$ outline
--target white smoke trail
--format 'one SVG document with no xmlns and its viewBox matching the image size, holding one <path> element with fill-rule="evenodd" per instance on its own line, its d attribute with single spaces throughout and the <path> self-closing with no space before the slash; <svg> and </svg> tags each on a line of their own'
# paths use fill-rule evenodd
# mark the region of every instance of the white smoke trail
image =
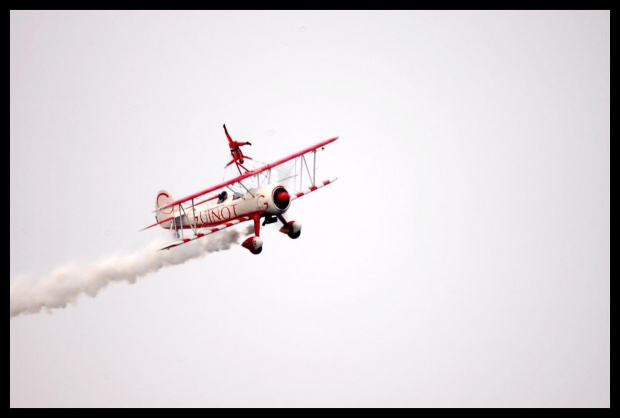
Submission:
<svg viewBox="0 0 620 418">
<path fill-rule="evenodd" d="M 126 281 L 133 284 L 138 278 L 157 271 L 164 267 L 181 264 L 189 260 L 207 255 L 209 253 L 229 249 L 232 244 L 236 244 L 240 233 L 234 229 L 220 232 L 216 235 L 200 239 L 167 251 L 155 251 L 166 243 L 160 242 L 155 242 L 143 250 L 128 256 L 114 256 L 88 266 L 80 267 L 71 266 L 59 268 L 39 279 L 28 277 L 19 277 L 10 287 L 10 318 L 25 314 L 32 314 L 37 313 L 44 309 L 48 311 L 55 309 L 64 308 L 69 304 L 73 304 L 80 295 L 84 294 L 94 297 L 110 283 Z"/>
</svg>

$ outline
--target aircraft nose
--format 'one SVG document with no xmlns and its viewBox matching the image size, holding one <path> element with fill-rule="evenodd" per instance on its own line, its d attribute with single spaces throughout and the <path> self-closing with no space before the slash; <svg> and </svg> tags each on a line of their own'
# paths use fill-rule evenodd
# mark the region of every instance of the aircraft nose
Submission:
<svg viewBox="0 0 620 418">
<path fill-rule="evenodd" d="M 290 195 L 287 193 L 289 192 L 283 191 L 285 192 L 281 192 L 276 195 L 276 200 L 279 202 L 284 203 L 288 203 L 289 199 L 290 201 Z"/>
<path fill-rule="evenodd" d="M 274 202 L 276 207 L 281 210 L 285 210 L 289 206 L 290 200 L 290 196 L 288 192 L 284 188 L 280 186 L 275 189 L 273 195 Z"/>
</svg>

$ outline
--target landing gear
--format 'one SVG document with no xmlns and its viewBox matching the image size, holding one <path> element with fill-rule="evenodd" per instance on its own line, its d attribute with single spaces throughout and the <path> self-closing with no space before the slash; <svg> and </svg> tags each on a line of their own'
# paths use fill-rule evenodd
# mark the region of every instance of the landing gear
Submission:
<svg viewBox="0 0 620 418">
<path fill-rule="evenodd" d="M 246 248 L 253 254 L 260 254 L 262 251 L 263 242 L 261 238 L 257 236 L 253 236 L 248 238 L 242 243 L 242 247 Z"/>
<path fill-rule="evenodd" d="M 273 215 L 268 215 L 266 216 L 265 216 L 262 226 L 263 226 L 277 222 L 277 217 Z"/>
<path fill-rule="evenodd" d="M 301 223 L 294 221 L 287 222 L 281 214 L 277 214 L 278 219 L 283 223 L 283 227 L 279 231 L 288 235 L 292 239 L 296 239 L 300 237 L 301 231 Z"/>
<path fill-rule="evenodd" d="M 247 238 L 241 245 L 245 248 L 247 248 L 251 253 L 256 255 L 262 253 L 263 240 L 259 237 L 260 231 L 260 227 L 259 216 L 255 214 L 254 219 L 254 230 L 256 235 L 252 237 Z"/>
</svg>

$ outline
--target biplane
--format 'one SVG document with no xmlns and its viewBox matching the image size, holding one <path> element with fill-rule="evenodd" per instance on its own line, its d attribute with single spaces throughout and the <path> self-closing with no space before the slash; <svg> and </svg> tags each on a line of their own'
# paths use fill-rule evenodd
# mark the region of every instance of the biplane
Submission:
<svg viewBox="0 0 620 418">
<path fill-rule="evenodd" d="M 173 199 L 170 193 L 162 189 L 157 195 L 155 205 L 155 223 L 142 229 L 143 230 L 156 226 L 176 232 L 177 239 L 159 250 L 168 250 L 233 226 L 246 221 L 253 221 L 253 236 L 248 237 L 241 245 L 252 253 L 257 254 L 262 253 L 263 241 L 260 237 L 261 218 L 263 226 L 280 221 L 282 225 L 279 231 L 294 239 L 300 237 L 302 224 L 294 220 L 287 221 L 284 216 L 293 201 L 334 182 L 337 178 L 316 181 L 316 168 L 317 152 L 324 150 L 325 146 L 337 140 L 338 137 L 328 139 L 271 163 L 248 170 L 246 160 L 255 161 L 241 152 L 240 147 L 252 143 L 233 141 L 224 125 L 232 159 L 225 167 L 234 166 L 238 173 L 235 177 L 180 199 Z"/>
</svg>

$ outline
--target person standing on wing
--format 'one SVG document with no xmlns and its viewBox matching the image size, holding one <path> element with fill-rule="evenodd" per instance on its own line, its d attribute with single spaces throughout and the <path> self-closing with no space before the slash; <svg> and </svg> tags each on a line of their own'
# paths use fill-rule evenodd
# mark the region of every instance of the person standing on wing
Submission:
<svg viewBox="0 0 620 418">
<path fill-rule="evenodd" d="M 223 126 L 224 130 L 229 142 L 230 151 L 233 158 L 226 166 L 227 167 L 234 163 L 248 171 L 242 164 L 246 158 L 251 160 L 251 158 L 247 156 L 244 156 L 240 148 L 241 146 L 248 145 L 253 145 L 249 142 L 242 142 L 234 141 L 231 137 L 228 132 L 225 123 Z"/>
</svg>

